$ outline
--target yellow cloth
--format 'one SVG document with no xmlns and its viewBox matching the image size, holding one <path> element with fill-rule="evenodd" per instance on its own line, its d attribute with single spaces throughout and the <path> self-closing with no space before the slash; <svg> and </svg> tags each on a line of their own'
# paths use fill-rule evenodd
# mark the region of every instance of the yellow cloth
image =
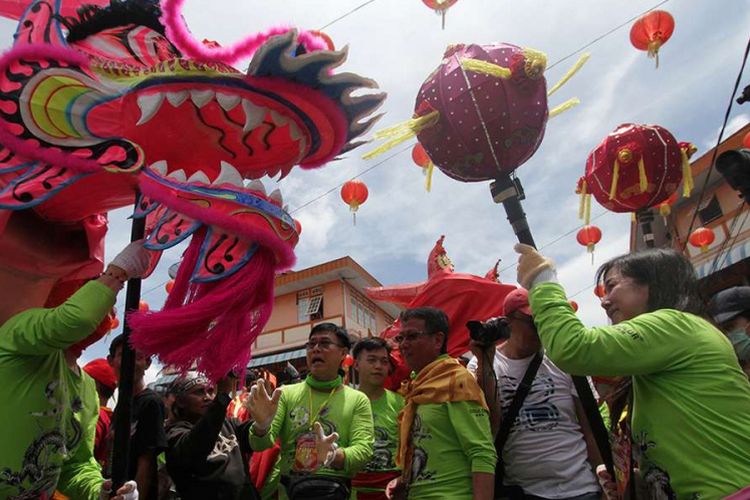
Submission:
<svg viewBox="0 0 750 500">
<path fill-rule="evenodd" d="M 405 399 L 405 405 L 399 416 L 399 427 L 400 439 L 396 462 L 398 466 L 402 468 L 402 476 L 408 480 L 411 476 L 411 469 L 413 450 L 413 446 L 411 438 L 411 429 L 417 410 L 417 406 L 421 404 L 438 404 L 448 402 L 474 401 L 481 405 L 485 410 L 489 411 L 483 392 L 469 371 L 455 359 L 443 355 L 423 368 L 412 381 L 402 383 L 400 391 Z"/>
</svg>

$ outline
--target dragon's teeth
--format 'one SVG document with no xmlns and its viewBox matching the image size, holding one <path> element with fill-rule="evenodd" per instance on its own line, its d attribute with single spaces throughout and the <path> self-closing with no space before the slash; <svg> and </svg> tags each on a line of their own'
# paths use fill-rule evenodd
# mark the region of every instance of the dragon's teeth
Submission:
<svg viewBox="0 0 750 500">
<path fill-rule="evenodd" d="M 301 139 L 303 136 L 302 132 L 298 126 L 293 121 L 289 121 L 289 134 L 291 139 L 296 141 L 297 140 Z"/>
<path fill-rule="evenodd" d="M 231 111 L 235 107 L 241 102 L 241 97 L 237 95 L 231 94 L 217 93 L 216 98 L 220 106 L 226 111 Z"/>
<path fill-rule="evenodd" d="M 210 184 L 210 180 L 209 179 L 205 173 L 199 170 L 190 176 L 191 177 L 187 179 L 187 182 L 191 183 L 195 183 Z"/>
<path fill-rule="evenodd" d="M 282 115 L 275 111 L 271 110 L 270 113 L 271 119 L 273 123 L 280 127 L 285 125 L 291 121 L 286 117 Z"/>
<path fill-rule="evenodd" d="M 151 170 L 163 176 L 167 175 L 168 168 L 168 164 L 166 160 L 161 160 L 151 164 L 150 167 Z"/>
<path fill-rule="evenodd" d="M 242 102 L 242 107 L 245 114 L 245 123 L 243 129 L 243 133 L 254 129 L 263 122 L 266 114 L 266 109 L 255 105 L 250 101 L 243 99 Z"/>
<path fill-rule="evenodd" d="M 180 169 L 173 172 L 169 173 L 167 177 L 180 182 L 186 182 L 186 174 L 184 170 Z"/>
<path fill-rule="evenodd" d="M 217 185 L 226 183 L 231 184 L 238 186 L 243 186 L 243 180 L 241 175 L 236 168 L 227 162 L 223 161 L 220 162 L 221 168 L 220 173 L 213 183 L 215 185 Z"/>
<path fill-rule="evenodd" d="M 254 191 L 260 192 L 264 195 L 266 195 L 266 192 L 265 187 L 262 182 L 258 179 L 255 179 L 249 184 L 247 188 Z"/>
<path fill-rule="evenodd" d="M 277 202 L 278 205 L 283 205 L 283 197 L 281 191 L 277 187 L 269 196 L 270 199 Z"/>
<path fill-rule="evenodd" d="M 169 103 L 174 107 L 178 107 L 188 98 L 190 94 L 186 89 L 182 91 L 172 92 L 166 92 L 166 98 Z"/>
<path fill-rule="evenodd" d="M 156 115 L 164 99 L 164 95 L 160 93 L 154 93 L 152 94 L 141 94 L 137 96 L 137 104 L 141 111 L 141 115 L 136 125 L 141 125 L 147 122 Z"/>
<path fill-rule="evenodd" d="M 212 100 L 214 96 L 214 92 L 211 90 L 190 90 L 190 97 L 193 103 L 196 107 L 201 108 L 207 104 Z"/>
</svg>

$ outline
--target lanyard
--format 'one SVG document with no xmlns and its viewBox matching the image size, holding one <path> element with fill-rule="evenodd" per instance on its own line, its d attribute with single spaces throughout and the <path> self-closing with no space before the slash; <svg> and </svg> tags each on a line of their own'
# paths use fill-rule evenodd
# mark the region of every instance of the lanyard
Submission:
<svg viewBox="0 0 750 500">
<path fill-rule="evenodd" d="M 337 390 L 338 386 L 337 386 L 332 389 L 327 398 L 313 415 L 312 390 L 312 388 L 308 387 L 309 403 L 309 410 L 311 417 L 309 423 L 309 427 L 311 431 L 314 421 L 316 421 L 322 410 L 330 401 L 335 391 Z"/>
</svg>

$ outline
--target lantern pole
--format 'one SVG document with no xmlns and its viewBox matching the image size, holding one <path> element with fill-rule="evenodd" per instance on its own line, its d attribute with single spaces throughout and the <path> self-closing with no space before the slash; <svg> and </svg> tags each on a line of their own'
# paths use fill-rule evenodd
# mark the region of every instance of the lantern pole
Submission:
<svg viewBox="0 0 750 500">
<path fill-rule="evenodd" d="M 123 339 L 121 355 L 121 365 L 118 383 L 118 399 L 114 414 L 114 437 L 109 460 L 113 485 L 112 492 L 117 491 L 128 479 L 128 470 L 130 459 L 131 422 L 135 363 L 135 353 L 129 344 L 130 330 L 128 318 L 128 313 L 138 310 L 141 292 L 141 278 L 128 279 L 125 303 L 125 312 L 123 318 Z M 142 239 L 145 234 L 145 217 L 141 218 L 133 218 L 131 229 L 131 242 Z M 136 192 L 136 207 L 139 200 L 139 194 Z"/>
<path fill-rule="evenodd" d="M 515 176 L 511 178 L 509 174 L 503 174 L 490 184 L 490 189 L 494 203 L 502 203 L 508 220 L 519 242 L 536 248 L 521 201 L 526 198 L 520 180 Z M 614 477 L 614 469 L 609 439 L 609 435 L 600 413 L 587 378 L 583 376 L 572 376 L 573 381 L 586 415 L 604 464 L 608 472 Z"/>
<path fill-rule="evenodd" d="M 654 214 L 650 208 L 643 208 L 636 211 L 636 220 L 640 227 L 643 240 L 647 248 L 655 248 L 655 237 L 651 223 L 654 221 Z"/>
</svg>

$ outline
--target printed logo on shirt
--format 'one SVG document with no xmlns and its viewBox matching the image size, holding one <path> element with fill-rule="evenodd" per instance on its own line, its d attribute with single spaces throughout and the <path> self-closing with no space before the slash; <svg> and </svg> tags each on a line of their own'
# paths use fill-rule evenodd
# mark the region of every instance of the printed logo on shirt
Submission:
<svg viewBox="0 0 750 500">
<path fill-rule="evenodd" d="M 646 486 L 649 500 L 676 500 L 677 496 L 672 488 L 669 473 L 655 465 L 648 457 L 648 451 L 656 446 L 655 442 L 649 439 L 648 435 L 645 431 L 641 431 L 635 440 L 634 452 L 636 460 L 641 466 L 643 480 Z"/>
<path fill-rule="evenodd" d="M 239 446 L 238 440 L 235 435 L 227 437 L 219 433 L 215 446 L 210 454 L 208 455 L 207 460 L 226 458 L 233 450 Z"/>
<path fill-rule="evenodd" d="M 614 325 L 614 329 L 619 332 L 625 334 L 629 336 L 635 340 L 643 341 L 643 338 L 641 334 L 633 329 L 627 325 L 621 324 L 617 324 L 619 325 Z"/>
<path fill-rule="evenodd" d="M 526 430 L 534 432 L 548 431 L 557 427 L 561 417 L 560 410 L 550 402 L 551 397 L 555 394 L 556 388 L 554 380 L 549 374 L 538 374 L 533 381 L 532 386 L 515 421 L 512 432 L 519 430 Z M 520 382 L 517 378 L 505 374 L 501 387 L 501 402 L 504 413 L 508 409 L 516 393 L 516 389 Z"/>
<path fill-rule="evenodd" d="M 375 437 L 373 449 L 373 455 L 371 459 L 366 465 L 364 470 L 368 472 L 375 472 L 379 471 L 392 470 L 396 468 L 392 451 L 391 451 L 395 444 L 389 435 L 388 430 L 382 427 L 375 426 L 374 431 Z"/>
<path fill-rule="evenodd" d="M 412 470 L 411 483 L 418 481 L 435 481 L 436 470 L 429 470 L 427 467 L 429 456 L 420 445 L 423 440 L 433 439 L 429 429 L 423 427 L 421 416 L 415 415 L 411 433 L 412 441 L 414 444 L 414 449 L 412 463 Z"/>
</svg>

